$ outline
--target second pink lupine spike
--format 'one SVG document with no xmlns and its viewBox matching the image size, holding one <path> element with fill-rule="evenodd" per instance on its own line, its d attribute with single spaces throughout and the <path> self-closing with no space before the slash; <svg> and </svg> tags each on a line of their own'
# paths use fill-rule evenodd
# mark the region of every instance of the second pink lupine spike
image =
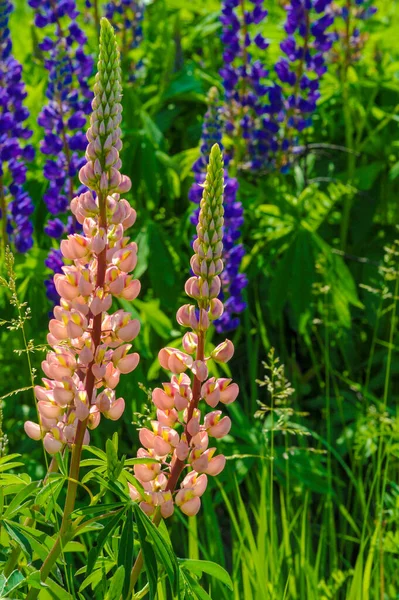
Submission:
<svg viewBox="0 0 399 600">
<path fill-rule="evenodd" d="M 230 432 L 231 422 L 228 416 L 223 417 L 220 409 L 205 414 L 206 405 L 214 408 L 220 403 L 228 404 L 234 401 L 238 394 L 238 386 L 229 379 L 208 378 L 208 361 L 227 362 L 232 357 L 234 350 L 232 342 L 227 340 L 214 349 L 210 356 L 205 356 L 205 336 L 211 322 L 223 314 L 223 304 L 217 297 L 220 290 L 219 274 L 223 271 L 222 255 L 223 223 L 223 162 L 219 146 L 215 145 L 212 149 L 200 209 L 191 267 L 194 274 L 186 283 L 186 292 L 198 305 L 186 304 L 177 311 L 177 320 L 179 324 L 190 329 L 183 337 L 183 350 L 167 347 L 158 352 L 160 365 L 172 374 L 170 381 L 153 390 L 152 399 L 157 409 L 157 420 L 151 422 L 151 429 L 144 428 L 140 432 L 140 440 L 143 446 L 138 452 L 138 456 L 158 459 L 159 463 L 135 465 L 135 475 L 142 488 L 129 484 L 132 500 L 140 502 L 140 506 L 148 515 L 152 515 L 158 506 L 162 516 L 166 518 L 172 514 L 175 504 L 188 516 L 196 515 L 201 505 L 200 498 L 207 488 L 207 475 L 217 476 L 225 467 L 225 456 L 216 454 L 216 448 L 210 447 L 210 438 L 221 438 Z M 176 490 L 184 469 L 189 470 Z"/>
</svg>

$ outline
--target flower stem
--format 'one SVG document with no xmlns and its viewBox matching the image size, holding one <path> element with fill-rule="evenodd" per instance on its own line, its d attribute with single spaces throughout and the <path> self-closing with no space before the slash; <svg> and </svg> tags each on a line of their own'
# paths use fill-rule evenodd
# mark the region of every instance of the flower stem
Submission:
<svg viewBox="0 0 399 600">
<path fill-rule="evenodd" d="M 0 206 L 2 225 L 2 250 L 4 254 L 5 252 L 8 242 L 7 229 L 7 208 L 5 198 L 5 193 L 2 178 L 0 175 Z"/>
<path fill-rule="evenodd" d="M 350 103 L 350 86 L 348 74 L 352 60 L 352 56 L 350 43 L 351 29 L 351 21 L 350 16 L 351 4 L 350 0 L 347 0 L 346 4 L 347 12 L 345 38 L 345 57 L 342 82 L 343 113 L 345 129 L 345 136 L 346 146 L 348 150 L 347 175 L 347 181 L 352 186 L 355 173 L 356 163 L 356 158 L 353 119 Z M 345 251 L 347 246 L 352 205 L 353 205 L 354 194 L 351 190 L 346 193 L 344 200 L 343 211 L 341 223 L 340 240 L 341 249 Z"/>
<path fill-rule="evenodd" d="M 193 394 L 192 399 L 188 408 L 187 422 L 185 428 L 185 432 L 187 440 L 187 444 L 189 445 L 192 437 L 187 430 L 187 425 L 191 419 L 195 410 L 198 406 L 201 395 L 201 382 L 195 375 L 193 385 Z M 165 490 L 174 493 L 177 483 L 186 462 L 177 459 L 172 467 L 169 479 Z M 132 595 L 139 576 L 144 563 L 141 549 L 132 568 L 128 598 Z M 198 342 L 196 354 L 196 360 L 204 361 L 205 331 L 199 331 L 198 336 Z M 154 516 L 153 522 L 157 527 L 161 520 L 161 514 L 158 510 Z"/>
</svg>

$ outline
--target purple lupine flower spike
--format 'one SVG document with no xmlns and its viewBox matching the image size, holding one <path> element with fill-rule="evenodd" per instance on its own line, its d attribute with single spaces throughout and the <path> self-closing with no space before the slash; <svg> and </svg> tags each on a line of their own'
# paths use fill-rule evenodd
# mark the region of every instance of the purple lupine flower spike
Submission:
<svg viewBox="0 0 399 600">
<path fill-rule="evenodd" d="M 336 19 L 336 24 L 334 34 L 334 41 L 337 42 L 336 47 L 336 52 L 333 52 L 332 60 L 340 60 L 342 50 L 349 53 L 351 63 L 358 61 L 362 55 L 362 50 L 369 34 L 364 30 L 363 23 L 372 17 L 378 11 L 371 0 L 356 0 L 349 4 L 345 3 L 344 5 L 334 4 L 332 8 Z M 339 26 L 342 22 L 342 27 Z"/>
<path fill-rule="evenodd" d="M 243 290 L 247 284 L 246 276 L 239 272 L 245 251 L 243 245 L 239 244 L 240 230 L 243 224 L 243 206 L 237 199 L 238 183 L 237 178 L 229 177 L 227 169 L 225 169 L 224 176 L 225 187 L 224 192 L 224 205 L 225 211 L 224 216 L 223 255 L 224 269 L 221 275 L 221 297 L 225 304 L 225 310 L 221 318 L 215 321 L 215 327 L 219 333 L 232 330 L 238 327 L 240 322 L 238 315 L 247 307 L 242 297 Z M 207 162 L 203 157 L 208 155 L 214 144 L 218 144 L 223 149 L 222 143 L 223 109 L 220 104 L 218 91 L 214 86 L 208 93 L 208 109 L 204 118 L 200 146 L 201 155 L 193 165 L 194 181 L 189 193 L 190 200 L 198 206 L 193 212 L 190 220 L 194 224 L 198 222 L 199 206 L 203 191 L 203 185 L 206 175 Z"/>
<path fill-rule="evenodd" d="M 333 0 L 291 0 L 286 7 L 286 19 L 284 27 L 287 34 L 286 39 L 280 44 L 280 48 L 284 55 L 276 64 L 274 68 L 282 91 L 282 98 L 284 114 L 280 150 L 285 155 L 280 162 L 279 166 L 284 170 L 289 163 L 290 157 L 297 143 L 298 134 L 311 125 L 312 119 L 320 94 L 319 90 L 321 78 L 327 70 L 326 63 L 326 57 L 332 46 L 335 36 L 329 31 L 334 21 L 334 15 L 331 5 Z"/>
<path fill-rule="evenodd" d="M 44 128 L 44 136 L 40 151 L 47 157 L 44 167 L 44 176 L 50 183 L 43 197 L 48 210 L 52 216 L 45 225 L 45 232 L 54 239 L 59 239 L 66 233 L 74 233 L 80 227 L 75 221 L 66 221 L 62 217 L 68 210 L 71 201 L 76 193 L 81 193 L 85 188 L 77 185 L 77 173 L 85 161 L 84 154 L 87 142 L 84 132 L 88 115 L 91 110 L 90 104 L 92 96 L 87 81 L 93 70 L 93 59 L 85 53 L 86 36 L 76 21 L 78 14 L 75 0 L 66 0 L 62 2 L 53 2 L 49 0 L 29 0 L 29 5 L 35 9 L 35 25 L 45 30 L 45 36 L 39 46 L 45 58 L 45 66 L 48 72 L 49 82 L 46 92 L 48 102 L 41 111 L 37 122 Z M 45 265 L 56 273 L 60 272 L 61 266 L 56 249 L 51 251 Z M 51 279 L 45 282 L 49 299 L 56 303 L 60 298 Z"/>
<path fill-rule="evenodd" d="M 259 30 L 268 15 L 263 0 L 223 0 L 221 13 L 223 53 L 224 65 L 220 72 L 225 92 L 225 104 L 226 132 L 242 142 L 236 145 L 234 161 L 238 168 L 255 170 L 273 166 L 273 157 L 278 147 L 276 136 L 279 128 L 276 122 L 282 107 L 281 90 L 279 85 L 270 88 L 269 73 L 265 66 L 265 61 L 253 58 L 254 54 L 264 57 L 269 43 Z"/>
<path fill-rule="evenodd" d="M 110 0 L 105 5 L 105 16 L 113 24 L 117 37 L 120 36 L 121 48 L 122 56 L 127 56 L 130 50 L 138 48 L 143 39 L 143 22 L 145 7 L 145 2 L 142 0 Z M 134 63 L 129 65 L 129 81 L 135 81 L 142 70 L 143 62 L 141 59 Z"/>
<path fill-rule="evenodd" d="M 12 6 L 8 0 L 0 0 L 0 204 L 3 245 L 11 241 L 17 251 L 23 253 L 28 251 L 33 245 L 33 226 L 30 219 L 34 209 L 33 203 L 23 187 L 26 177 L 26 162 L 34 159 L 34 148 L 30 145 L 24 145 L 24 141 L 31 137 L 32 132 L 24 123 L 30 114 L 23 104 L 26 95 L 25 86 L 22 80 L 22 66 L 12 57 L 12 44 L 8 24 Z"/>
</svg>

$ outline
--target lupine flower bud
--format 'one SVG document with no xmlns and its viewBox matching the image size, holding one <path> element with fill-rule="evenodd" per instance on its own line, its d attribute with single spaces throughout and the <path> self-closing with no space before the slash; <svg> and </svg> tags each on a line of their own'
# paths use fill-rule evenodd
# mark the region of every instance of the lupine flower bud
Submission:
<svg viewBox="0 0 399 600">
<path fill-rule="evenodd" d="M 216 144 L 212 149 L 199 212 L 198 236 L 193 245 L 195 254 L 191 262 L 195 276 L 189 279 L 186 285 L 187 294 L 197 299 L 197 306 L 187 304 L 178 309 L 176 317 L 179 324 L 192 329 L 183 336 L 182 345 L 185 351 L 170 347 L 163 348 L 158 356 L 161 367 L 172 373 L 171 380 L 152 390 L 152 400 L 157 409 L 157 420 L 151 422 L 152 430 L 144 427 L 140 432 L 140 440 L 144 448 L 139 449 L 137 457 L 156 457 L 160 463 L 134 466 L 135 475 L 145 492 L 133 485 L 128 486 L 133 501 L 140 501 L 141 508 L 150 516 L 159 505 L 162 516 L 169 516 L 173 511 L 173 494 L 180 475 L 186 465 L 191 466 L 192 470 L 183 480 L 174 499 L 175 504 L 188 516 L 196 515 L 201 505 L 200 496 L 206 491 L 207 475 L 217 476 L 224 467 L 226 458 L 222 455 L 214 456 L 216 448 L 208 448 L 210 436 L 219 439 L 229 432 L 231 425 L 230 419 L 222 416 L 222 411 L 214 411 L 203 417 L 200 401 L 215 408 L 219 402 L 230 403 L 235 399 L 239 388 L 228 379 L 208 378 L 208 361 L 226 362 L 232 357 L 234 350 L 232 343 L 228 340 L 219 345 L 210 356 L 205 356 L 205 338 L 210 319 L 220 316 L 223 312 L 223 304 L 212 295 L 217 296 L 220 286 L 218 274 L 222 268 L 221 264 L 223 228 L 223 162 L 219 148 Z M 182 431 L 178 432 L 178 427 L 183 427 Z"/>
<path fill-rule="evenodd" d="M 224 340 L 226 341 L 220 344 L 212 351 L 211 356 L 215 361 L 225 363 L 229 361 L 232 357 L 234 353 L 234 346 L 230 340 Z"/>
<path fill-rule="evenodd" d="M 88 133 L 89 145 L 87 152 L 88 162 L 81 172 L 81 181 L 90 184 L 96 193 L 87 192 L 74 199 L 71 204 L 72 211 L 83 227 L 83 233 L 70 235 L 60 244 L 64 257 L 73 261 L 74 265 L 62 268 L 62 273 L 55 276 L 55 284 L 60 296 L 60 305 L 54 308 L 54 319 L 50 320 L 48 341 L 52 348 L 41 365 L 48 379 L 43 379 L 43 386 L 35 386 L 41 425 L 29 422 L 25 423 L 25 432 L 33 439 L 43 438 L 45 448 L 52 455 L 67 445 L 73 444 L 79 427 L 84 429 L 83 443 L 89 443 L 88 427 L 93 429 L 99 425 L 102 416 L 112 420 L 119 420 L 125 409 L 125 399 L 116 396 L 115 389 L 122 373 L 129 373 L 135 369 L 139 361 L 138 353 L 129 353 L 132 347 L 130 343 L 138 334 L 141 325 L 122 309 L 110 314 L 113 296 L 127 295 L 132 298 L 137 296 L 140 286 L 128 273 L 136 264 L 137 247 L 123 233 L 134 222 L 135 212 L 115 191 L 130 188 L 127 179 L 119 173 L 120 163 L 118 152 L 121 148 L 120 134 L 121 94 L 119 55 L 111 25 L 104 18 L 101 23 L 99 70 L 96 81 L 91 128 Z M 172 429 L 166 439 L 162 438 L 168 451 L 177 440 Z M 159 470 L 150 468 L 142 472 L 155 477 Z"/>
</svg>

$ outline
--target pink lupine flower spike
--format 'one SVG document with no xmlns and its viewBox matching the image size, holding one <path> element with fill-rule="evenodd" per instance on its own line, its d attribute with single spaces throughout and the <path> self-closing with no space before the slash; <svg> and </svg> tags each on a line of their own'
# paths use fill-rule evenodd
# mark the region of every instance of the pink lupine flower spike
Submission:
<svg viewBox="0 0 399 600">
<path fill-rule="evenodd" d="M 217 476 L 225 467 L 225 456 L 216 454 L 216 447 L 210 447 L 210 438 L 220 439 L 230 431 L 231 420 L 219 410 L 208 412 L 203 419 L 202 413 L 207 403 L 213 410 L 219 403 L 230 404 L 238 396 L 238 386 L 229 379 L 208 378 L 208 364 L 211 359 L 220 363 L 226 362 L 232 357 L 234 350 L 233 343 L 227 339 L 214 349 L 210 356 L 205 356 L 205 337 L 211 322 L 223 314 L 223 304 L 217 297 L 220 291 L 220 274 L 223 269 L 222 255 L 223 245 L 223 161 L 219 147 L 215 145 L 212 149 L 200 208 L 197 236 L 193 246 L 194 254 L 191 260 L 191 268 L 194 274 L 186 283 L 186 293 L 197 302 L 197 306 L 186 304 L 177 311 L 177 320 L 179 324 L 190 329 L 182 338 L 183 350 L 166 347 L 159 352 L 159 364 L 172 374 L 170 381 L 153 390 L 152 399 L 157 409 L 157 420 L 151 421 L 151 429 L 145 428 L 140 431 L 140 440 L 143 446 L 138 452 L 139 457 L 145 456 L 158 459 L 159 463 L 135 465 L 135 475 L 141 484 L 142 490 L 129 483 L 132 500 L 140 502 L 141 508 L 149 515 L 154 515 L 154 521 L 172 515 L 175 504 L 188 516 L 195 515 L 200 508 L 202 495 L 207 487 L 207 475 Z M 132 572 L 132 586 L 140 566 L 138 560 Z M 176 491 L 181 474 L 186 467 L 189 471 Z M 178 431 L 179 423 L 184 423 L 183 430 Z"/>
</svg>

